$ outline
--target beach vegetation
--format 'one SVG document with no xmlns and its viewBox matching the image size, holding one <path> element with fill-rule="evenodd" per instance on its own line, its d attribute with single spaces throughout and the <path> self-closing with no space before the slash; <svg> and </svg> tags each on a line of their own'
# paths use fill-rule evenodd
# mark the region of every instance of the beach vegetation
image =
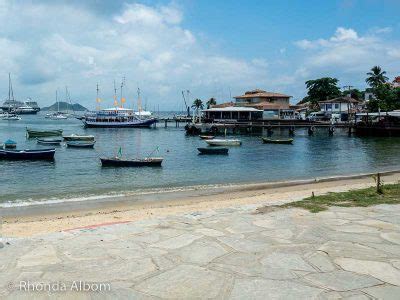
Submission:
<svg viewBox="0 0 400 300">
<path fill-rule="evenodd" d="M 366 189 L 353 190 L 345 192 L 330 193 L 316 196 L 312 195 L 309 197 L 302 200 L 272 207 L 268 205 L 257 210 L 259 213 L 263 213 L 281 208 L 300 208 L 305 209 L 313 213 L 316 213 L 327 210 L 330 206 L 349 207 L 365 207 L 382 204 L 400 204 L 400 183 L 384 185 L 380 179 L 376 178 L 377 187 L 364 188 Z"/>
</svg>

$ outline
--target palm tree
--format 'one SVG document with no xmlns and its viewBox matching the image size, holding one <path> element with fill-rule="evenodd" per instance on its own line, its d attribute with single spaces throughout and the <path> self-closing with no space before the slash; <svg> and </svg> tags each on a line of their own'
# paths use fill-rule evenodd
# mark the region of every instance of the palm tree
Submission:
<svg viewBox="0 0 400 300">
<path fill-rule="evenodd" d="M 372 71 L 367 73 L 367 75 L 370 77 L 367 77 L 366 81 L 372 88 L 376 88 L 380 85 L 385 83 L 389 78 L 385 76 L 386 72 L 382 70 L 380 66 L 375 66 L 370 70 Z"/>
<path fill-rule="evenodd" d="M 203 100 L 198 99 L 195 99 L 191 107 L 196 110 L 197 114 L 197 117 L 199 121 L 201 117 L 200 116 L 200 109 L 201 111 L 204 107 L 204 105 L 202 101 Z"/>
<path fill-rule="evenodd" d="M 203 109 L 204 107 L 202 100 L 198 99 L 195 99 L 191 107 L 194 109 L 199 110 L 199 109 Z"/>
<path fill-rule="evenodd" d="M 207 108 L 209 108 L 213 105 L 216 105 L 217 104 L 216 99 L 212 97 L 213 98 L 211 98 L 206 102 Z"/>
</svg>

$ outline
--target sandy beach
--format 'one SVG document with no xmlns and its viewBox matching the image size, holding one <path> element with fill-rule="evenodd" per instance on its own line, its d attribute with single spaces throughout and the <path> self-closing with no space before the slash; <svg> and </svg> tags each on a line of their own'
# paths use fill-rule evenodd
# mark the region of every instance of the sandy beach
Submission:
<svg viewBox="0 0 400 300">
<path fill-rule="evenodd" d="M 97 227 L 105 225 L 132 222 L 159 217 L 226 208 L 232 208 L 249 205 L 275 205 L 298 200 L 313 194 L 318 195 L 330 192 L 337 192 L 368 187 L 374 185 L 372 174 L 360 174 L 358 175 L 315 179 L 299 181 L 238 185 L 198 190 L 187 192 L 164 193 L 155 195 L 148 195 L 141 199 L 125 197 L 107 199 L 107 201 L 88 201 L 84 203 L 67 203 L 8 209 L 3 209 L 3 236 L 10 237 L 26 237 L 87 227 Z M 394 183 L 400 181 L 400 172 L 393 171 L 382 174 L 383 183 Z"/>
</svg>

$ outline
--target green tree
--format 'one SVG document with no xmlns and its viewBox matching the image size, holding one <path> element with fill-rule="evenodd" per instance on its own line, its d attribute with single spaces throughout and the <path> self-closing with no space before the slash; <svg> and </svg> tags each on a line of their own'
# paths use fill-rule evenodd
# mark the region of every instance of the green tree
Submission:
<svg viewBox="0 0 400 300">
<path fill-rule="evenodd" d="M 385 76 L 386 72 L 387 71 L 382 71 L 381 67 L 379 66 L 374 66 L 371 70 L 371 71 L 367 73 L 368 77 L 366 78 L 366 82 L 373 88 L 375 89 L 388 81 L 388 77 Z"/>
<path fill-rule="evenodd" d="M 339 81 L 338 79 L 329 77 L 326 77 L 313 80 L 309 80 L 305 82 L 306 86 L 308 90 L 307 96 L 301 101 L 303 103 L 310 102 L 312 106 L 317 107 L 319 101 L 322 101 L 335 98 L 341 96 L 341 91 L 337 85 Z"/>
<path fill-rule="evenodd" d="M 196 110 L 199 110 L 204 108 L 204 104 L 203 104 L 202 100 L 198 99 L 195 99 L 191 107 Z"/>
<path fill-rule="evenodd" d="M 389 85 L 385 84 L 380 84 L 382 85 L 377 86 L 374 90 L 375 99 L 368 101 L 368 110 L 371 112 L 376 112 L 380 109 L 382 111 L 391 111 L 396 109 L 400 109 L 400 88 L 393 88 Z"/>
<path fill-rule="evenodd" d="M 346 97 L 350 97 L 354 99 L 359 101 L 363 100 L 363 92 L 357 89 L 350 89 L 352 90 L 347 90 L 342 93 L 342 95 Z"/>
<path fill-rule="evenodd" d="M 216 99 L 212 97 L 213 98 L 211 98 L 206 102 L 207 108 L 209 108 L 213 105 L 216 105 L 217 104 Z"/>
</svg>

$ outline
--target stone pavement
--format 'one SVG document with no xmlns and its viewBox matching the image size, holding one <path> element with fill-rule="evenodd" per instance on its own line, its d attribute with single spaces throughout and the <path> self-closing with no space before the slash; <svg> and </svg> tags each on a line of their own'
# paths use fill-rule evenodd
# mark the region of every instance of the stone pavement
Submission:
<svg viewBox="0 0 400 300">
<path fill-rule="evenodd" d="M 241 207 L 158 218 L 137 222 L 73 230 L 27 239 L 4 239 L 4 248 L 0 249 L 0 298 L 40 298 L 113 299 L 302 299 L 308 298 L 327 299 L 400 299 L 400 205 L 381 205 L 367 208 L 332 208 L 328 211 L 314 214 L 298 209 L 279 210 L 264 214 L 256 214 L 254 206 Z M 92 292 L 70 289 L 71 284 L 77 281 L 98 284 L 90 288 Z M 67 291 L 58 291 L 54 288 L 37 291 L 47 283 L 65 283 Z M 35 286 L 29 293 L 21 283 L 27 281 Z M 102 283 L 109 284 L 109 290 L 93 291 Z"/>
</svg>

